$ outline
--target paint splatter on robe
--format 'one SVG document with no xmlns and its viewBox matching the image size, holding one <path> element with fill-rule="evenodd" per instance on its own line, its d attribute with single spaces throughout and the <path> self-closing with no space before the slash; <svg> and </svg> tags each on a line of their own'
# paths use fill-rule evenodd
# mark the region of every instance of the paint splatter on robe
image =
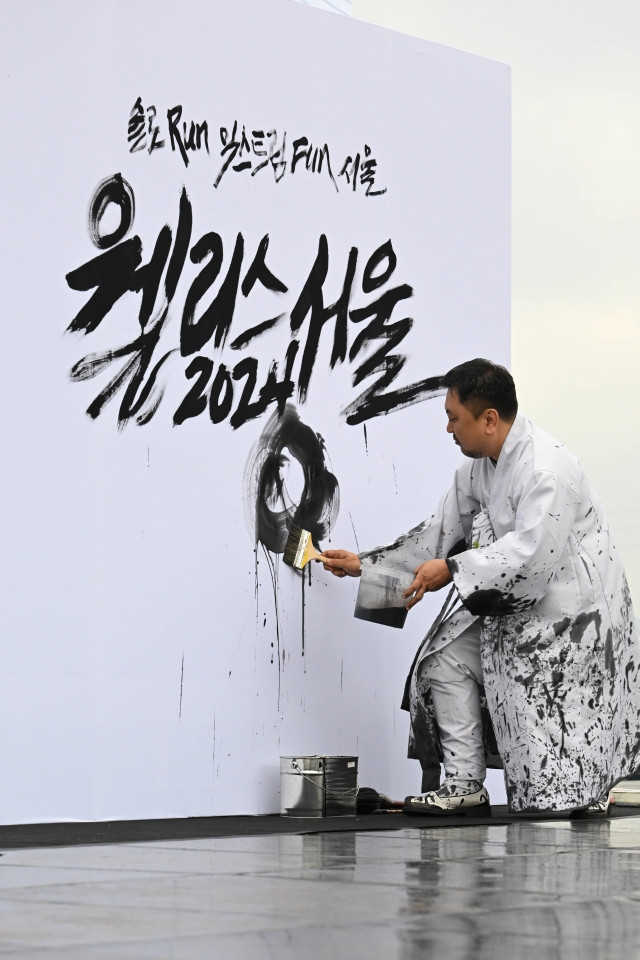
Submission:
<svg viewBox="0 0 640 960">
<path fill-rule="evenodd" d="M 447 631 L 438 631 L 440 648 L 455 638 L 475 617 L 482 620 L 482 658 L 487 702 L 504 768 L 510 807 L 513 811 L 568 810 L 587 806 L 640 766 L 640 642 L 624 569 L 601 503 L 573 454 L 519 414 L 505 441 L 496 466 L 490 459 L 466 460 L 456 472 L 454 483 L 432 517 L 393 543 L 362 554 L 363 578 L 378 563 L 407 572 L 427 559 L 445 558 L 462 545 L 469 547 L 447 561 L 464 610 L 450 618 Z M 472 527 L 481 516 L 488 521 L 492 535 L 473 549 Z"/>
</svg>

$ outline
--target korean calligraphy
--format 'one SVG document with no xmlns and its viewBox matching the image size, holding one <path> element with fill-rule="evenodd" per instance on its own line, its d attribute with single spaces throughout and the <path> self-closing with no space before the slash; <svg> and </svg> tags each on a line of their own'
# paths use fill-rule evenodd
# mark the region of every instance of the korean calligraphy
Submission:
<svg viewBox="0 0 640 960">
<path fill-rule="evenodd" d="M 131 111 L 127 128 L 127 140 L 131 154 L 144 151 L 150 154 L 168 145 L 172 153 L 176 153 L 187 168 L 196 153 L 218 156 L 218 168 L 212 180 L 213 187 L 217 190 L 228 177 L 244 172 L 253 178 L 268 168 L 272 170 L 274 182 L 279 184 L 287 173 L 292 176 L 303 171 L 325 179 L 340 193 L 340 179 L 348 190 L 355 193 L 358 188 L 365 197 L 383 196 L 388 188 L 376 186 L 378 161 L 372 154 L 372 148 L 367 144 L 353 155 L 347 155 L 336 177 L 328 143 L 314 145 L 305 135 L 290 140 L 291 146 L 287 149 L 287 132 L 263 128 L 250 128 L 235 119 L 231 125 L 219 127 L 219 151 L 209 144 L 209 124 L 207 120 L 183 120 L 183 105 L 173 106 L 166 111 L 166 138 L 162 135 L 155 105 L 144 108 L 142 97 L 138 97 Z"/>
<path fill-rule="evenodd" d="M 165 141 L 160 138 L 159 126 L 155 122 L 157 112 L 154 104 L 145 109 L 142 104 L 141 98 L 138 98 L 131 111 L 128 124 L 128 134 L 129 152 L 134 153 L 146 149 L 149 154 L 164 147 Z"/>
<path fill-rule="evenodd" d="M 248 250 L 243 233 L 227 239 L 212 230 L 194 240 L 192 203 L 184 187 L 180 196 L 175 231 L 167 224 L 160 229 L 148 261 L 143 262 L 143 245 L 140 236 L 127 237 L 135 221 L 134 191 L 119 173 L 97 185 L 89 210 L 89 235 L 100 253 L 66 275 L 70 289 L 92 293 L 68 326 L 70 332 L 89 335 L 107 320 L 110 310 L 128 292 L 140 294 L 137 316 L 137 333 L 130 341 L 111 350 L 85 355 L 69 372 L 72 382 L 96 378 L 120 361 L 117 371 L 89 405 L 86 413 L 95 420 L 116 395 L 121 394 L 118 425 L 121 430 L 132 418 L 141 427 L 155 416 L 164 397 L 169 358 L 189 358 L 184 375 L 190 386 L 173 415 L 174 426 L 207 413 L 214 426 L 228 420 L 233 430 L 261 415 L 273 404 L 281 414 L 295 391 L 300 404 L 306 402 L 322 336 L 331 337 L 330 369 L 341 363 L 353 364 L 352 383 L 354 388 L 375 375 L 376 379 L 343 412 L 352 425 L 426 399 L 439 389 L 439 378 L 434 377 L 390 391 L 407 358 L 396 351 L 413 327 L 411 317 L 394 318 L 402 302 L 411 298 L 414 290 L 408 283 L 390 284 L 399 264 L 390 239 L 377 248 L 365 262 L 359 291 L 354 286 L 360 251 L 353 245 L 343 266 L 331 272 L 341 278 L 341 293 L 334 303 L 326 304 L 324 288 L 329 272 L 329 241 L 322 233 L 305 282 L 297 296 L 269 266 L 270 236 L 264 235 L 254 250 Z M 238 297 L 249 298 L 258 283 L 274 300 L 274 310 L 246 330 L 233 330 Z M 266 371 L 252 354 L 255 342 L 263 340 L 289 316 L 290 341 L 283 356 L 272 358 Z M 110 235 L 101 232 L 101 218 L 111 202 L 120 208 L 120 223 Z M 174 305 L 179 279 L 191 270 L 189 263 L 195 268 L 181 310 Z M 179 344 L 167 342 L 166 328 L 171 310 L 180 314 Z M 282 309 L 286 295 L 291 295 L 291 309 Z M 227 350 L 242 354 L 233 364 Z"/>
</svg>

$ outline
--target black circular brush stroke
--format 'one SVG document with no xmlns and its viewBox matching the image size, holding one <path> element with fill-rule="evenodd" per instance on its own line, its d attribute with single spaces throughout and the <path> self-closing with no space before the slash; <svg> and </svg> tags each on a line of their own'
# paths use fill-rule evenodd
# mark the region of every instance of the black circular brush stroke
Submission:
<svg viewBox="0 0 640 960">
<path fill-rule="evenodd" d="M 89 231 L 92 242 L 100 249 L 107 249 L 115 245 L 126 236 L 132 225 L 135 217 L 135 202 L 133 190 L 128 182 L 122 176 L 120 172 L 101 181 L 97 186 L 89 205 L 88 220 Z M 112 233 L 103 235 L 100 232 L 100 221 L 109 203 L 115 203 L 120 209 L 121 218 L 118 226 Z"/>
<path fill-rule="evenodd" d="M 291 525 L 295 524 L 310 532 L 316 547 L 329 534 L 335 523 L 339 510 L 339 485 L 337 479 L 327 468 L 325 461 L 325 446 L 322 437 L 301 421 L 294 405 L 289 402 L 280 418 L 276 410 L 267 423 L 248 460 L 245 472 L 245 503 L 248 519 L 256 540 L 273 553 L 284 553 Z M 285 451 L 299 463 L 303 471 L 304 487 L 298 503 L 286 504 L 285 495 L 284 468 L 289 458 Z"/>
</svg>

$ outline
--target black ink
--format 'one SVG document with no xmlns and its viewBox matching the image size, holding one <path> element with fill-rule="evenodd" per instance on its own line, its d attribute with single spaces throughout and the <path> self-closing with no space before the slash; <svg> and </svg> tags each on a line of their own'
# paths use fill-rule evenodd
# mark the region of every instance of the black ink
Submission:
<svg viewBox="0 0 640 960">
<path fill-rule="evenodd" d="M 230 348 L 234 350 L 238 350 L 248 345 L 251 341 L 276 325 L 286 314 L 282 313 L 275 317 L 267 320 L 250 328 L 240 335 L 230 344 Z"/>
<path fill-rule="evenodd" d="M 181 351 L 184 357 L 201 349 L 213 335 L 215 320 L 213 303 L 206 309 L 198 321 L 194 322 L 195 309 L 200 300 L 216 280 L 223 261 L 223 244 L 219 233 L 211 232 L 201 237 L 191 249 L 190 258 L 194 264 L 200 264 L 209 254 L 211 258 L 192 283 L 186 297 L 182 316 L 181 337 Z"/>
<path fill-rule="evenodd" d="M 129 149 L 131 153 L 144 149 L 146 145 L 145 139 L 146 135 L 146 122 L 145 111 L 140 97 L 138 97 L 130 113 L 128 125 L 128 141 L 131 145 Z"/>
<path fill-rule="evenodd" d="M 146 383 L 144 381 L 162 330 L 166 317 L 166 313 L 162 319 L 149 334 L 143 333 L 141 337 L 142 343 L 132 370 L 132 374 L 122 400 L 119 412 L 118 423 L 118 429 L 122 430 L 130 418 L 136 418 L 139 425 L 147 424 L 155 414 L 164 394 L 165 386 L 161 387 L 152 403 L 145 412 L 143 408 L 151 396 L 160 370 L 175 350 L 170 350 L 166 352 L 151 370 Z"/>
<path fill-rule="evenodd" d="M 181 425 L 186 419 L 199 416 L 205 409 L 207 405 L 207 397 L 203 394 L 213 371 L 213 361 L 206 357 L 200 356 L 193 359 L 185 371 L 186 378 L 191 379 L 199 373 L 198 379 L 184 398 L 173 416 L 174 425 Z"/>
<path fill-rule="evenodd" d="M 161 317 L 133 342 L 113 351 L 89 355 L 77 363 L 70 372 L 70 378 L 74 381 L 89 379 L 101 372 L 116 359 L 133 354 L 122 369 L 103 389 L 85 411 L 93 420 L 98 417 L 104 407 L 128 380 L 129 381 L 122 400 L 118 417 L 118 429 L 122 430 L 130 418 L 136 417 L 139 425 L 148 423 L 157 410 L 165 390 L 162 386 L 146 411 L 141 410 L 150 398 L 160 370 L 174 351 L 170 350 L 163 355 L 150 372 L 146 384 L 143 384 L 167 317 L 166 309 Z"/>
<path fill-rule="evenodd" d="M 244 240 L 242 234 L 238 233 L 230 266 L 227 275 L 221 285 L 217 295 L 198 321 L 194 323 L 193 316 L 197 303 L 202 295 L 208 290 L 218 274 L 222 260 L 222 241 L 217 233 L 208 233 L 194 247 L 191 252 L 192 262 L 199 262 L 211 252 L 212 258 L 192 284 L 186 299 L 181 328 L 181 352 L 183 356 L 188 356 L 200 350 L 215 335 L 214 344 L 216 349 L 224 346 L 234 314 L 244 250 Z"/>
<path fill-rule="evenodd" d="M 460 538 L 449 550 L 446 557 L 447 561 L 460 554 L 468 550 L 467 542 L 464 538 Z M 454 573 L 453 564 L 455 564 L 455 570 L 457 573 L 458 565 L 456 561 L 452 561 L 452 564 L 449 565 L 450 573 Z"/>
<path fill-rule="evenodd" d="M 372 190 L 375 183 L 377 161 L 371 157 L 371 148 L 365 143 L 364 152 L 365 157 L 362 161 L 360 153 L 356 154 L 355 159 L 348 155 L 340 172 L 339 177 L 344 176 L 355 193 L 358 183 L 358 174 L 360 173 L 359 183 L 363 186 L 366 184 L 366 189 L 365 196 L 379 196 L 387 193 L 387 188 L 380 190 Z"/>
<path fill-rule="evenodd" d="M 139 268 L 142 257 L 142 245 L 139 237 L 135 236 L 69 273 L 66 278 L 71 289 L 86 290 L 97 287 L 96 291 L 67 328 L 71 331 L 83 330 L 87 333 L 92 332 L 101 322 L 117 301 L 128 291 L 143 292 L 139 316 L 140 327 L 144 329 L 150 318 L 154 307 L 161 278 L 171 245 L 171 229 L 166 225 L 160 230 L 150 262 Z"/>
<path fill-rule="evenodd" d="M 332 370 L 338 361 L 343 362 L 347 351 L 347 331 L 351 291 L 357 263 L 358 251 L 354 246 L 350 252 L 342 292 L 336 303 L 324 308 L 323 285 L 327 276 L 329 260 L 327 238 L 323 233 L 320 238 L 317 256 L 308 278 L 290 316 L 291 331 L 294 335 L 298 332 L 308 313 L 311 312 L 309 327 L 298 380 L 298 395 L 301 402 L 305 402 L 318 349 L 320 337 L 324 324 L 335 316 L 334 340 L 330 363 Z"/>
<path fill-rule="evenodd" d="M 131 417 L 135 417 L 139 426 L 148 423 L 155 414 L 164 394 L 164 385 L 153 394 L 160 370 L 174 351 L 167 351 L 150 371 L 145 381 L 161 333 L 167 321 L 169 305 L 180 277 L 191 232 L 191 208 L 187 195 L 183 189 L 180 204 L 180 215 L 176 241 L 165 281 L 165 301 L 156 319 L 150 324 L 161 278 L 171 245 L 171 230 L 166 224 L 160 231 L 150 261 L 140 268 L 142 245 L 138 236 L 120 244 L 67 275 L 67 282 L 72 289 L 97 289 L 69 326 L 69 330 L 90 332 L 96 328 L 118 299 L 127 291 L 143 292 L 139 314 L 141 336 L 120 348 L 85 357 L 71 369 L 70 376 L 73 381 L 94 377 L 116 359 L 130 356 L 124 366 L 88 407 L 87 414 L 93 418 L 99 416 L 106 403 L 128 382 L 118 415 L 118 429 L 122 429 Z"/>
<path fill-rule="evenodd" d="M 328 173 L 337 193 L 340 191 L 332 172 L 328 147 L 326 142 L 321 150 L 315 152 L 313 163 L 313 172 L 316 172 L 316 155 L 318 155 L 317 173 L 321 173 L 322 171 L 323 161 L 326 160 Z"/>
<path fill-rule="evenodd" d="M 81 291 L 97 288 L 88 301 L 80 310 L 67 329 L 71 331 L 82 331 L 89 333 L 96 329 L 117 301 L 131 288 L 136 270 L 142 260 L 142 246 L 139 236 L 134 237 L 120 244 L 113 249 L 94 258 L 66 275 L 66 281 L 71 289 Z"/>
<path fill-rule="evenodd" d="M 347 357 L 349 317 L 354 323 L 370 320 L 354 339 L 348 358 L 360 362 L 353 375 L 354 387 L 376 372 L 380 377 L 343 412 L 351 426 L 441 393 L 440 378 L 434 377 L 385 393 L 402 369 L 407 357 L 390 352 L 405 339 L 413 324 L 411 317 L 389 323 L 396 305 L 414 293 L 407 283 L 388 290 L 367 306 L 349 311 L 359 249 L 351 247 L 340 295 L 334 304 L 324 307 L 324 285 L 330 268 L 327 236 L 320 235 L 316 259 L 290 315 L 292 339 L 287 350 L 284 376 L 278 380 L 278 364 L 274 361 L 256 397 L 259 369 L 256 358 L 246 358 L 230 372 L 221 364 L 209 400 L 211 420 L 218 423 L 231 412 L 234 393 L 233 382 L 246 378 L 238 406 L 230 419 L 233 429 L 262 414 L 272 402 L 277 404 L 280 415 L 293 394 L 292 367 L 300 346 L 296 335 L 309 314 L 309 322 L 297 383 L 299 401 L 306 400 L 324 325 L 335 318 L 330 368 Z M 120 388 L 129 382 L 119 415 L 119 427 L 135 415 L 139 423 L 147 423 L 158 407 L 152 396 L 159 370 L 173 351 L 166 352 L 152 369 L 150 364 L 184 268 L 191 241 L 193 216 L 190 200 L 184 187 L 181 192 L 178 224 L 172 250 L 172 230 L 166 223 L 160 230 L 150 260 L 142 266 L 142 246 L 139 236 L 120 242 L 67 275 L 70 288 L 94 292 L 68 327 L 72 331 L 92 332 L 126 291 L 142 293 L 138 318 L 143 336 L 113 350 L 85 357 L 72 371 L 72 380 L 94 376 L 118 358 L 127 358 L 124 366 L 91 405 L 87 413 L 95 417 Z M 220 274 L 223 262 L 223 243 L 219 234 L 211 232 L 200 238 L 190 251 L 192 263 L 205 263 L 188 290 L 184 304 L 180 334 L 180 351 L 184 357 L 197 353 L 212 339 L 216 350 L 225 346 L 233 321 L 244 256 L 244 237 L 238 232 L 227 274 L 211 304 L 196 318 L 197 307 Z M 120 202 L 123 212 L 119 229 L 129 229 L 134 215 L 134 198 L 130 186 L 118 175 L 98 184 L 92 203 L 91 221 L 95 244 L 110 246 L 120 234 L 100 237 L 98 224 L 107 203 Z M 287 293 L 287 287 L 266 265 L 270 235 L 264 234 L 240 287 L 245 298 L 258 282 L 275 294 Z M 363 270 L 362 292 L 370 293 L 387 283 L 398 265 L 390 239 L 375 250 Z M 176 423 L 201 414 L 206 406 L 205 386 L 211 378 L 212 366 L 204 383 L 199 379 L 176 412 Z M 231 348 L 238 351 L 275 326 L 286 315 L 282 313 L 249 327 L 232 341 Z M 256 155 L 266 156 L 264 132 L 253 131 Z M 186 150 L 198 145 L 198 127 L 180 140 Z M 312 171 L 318 168 L 321 153 L 308 150 L 307 165 Z M 374 340 L 384 341 L 371 356 L 359 357 Z M 157 309 L 160 285 L 166 269 L 163 301 Z M 204 372 L 201 360 L 188 371 Z M 177 132 L 178 114 L 172 118 Z"/>
<path fill-rule="evenodd" d="M 174 152 L 177 146 L 186 168 L 189 164 L 189 159 L 187 151 L 199 151 L 203 145 L 209 154 L 208 133 L 208 125 L 207 121 L 200 123 L 191 122 L 188 135 L 186 122 L 182 123 L 183 131 L 181 135 L 178 125 L 182 117 L 182 106 L 178 105 L 168 110 L 167 115 L 171 147 Z"/>
<path fill-rule="evenodd" d="M 157 112 L 156 107 L 153 105 L 147 108 L 148 118 L 148 132 L 151 137 L 151 141 L 148 148 L 149 155 L 158 149 L 164 148 L 165 144 L 165 140 L 160 138 L 160 131 L 159 126 L 153 124 L 153 122 Z"/>
<path fill-rule="evenodd" d="M 512 594 L 504 594 L 496 588 L 490 588 L 476 591 L 466 598 L 461 598 L 464 605 L 474 616 L 493 617 L 517 613 L 525 610 L 535 605 L 536 599 L 517 598 Z"/>
<path fill-rule="evenodd" d="M 247 378 L 236 410 L 230 420 L 231 425 L 235 430 L 244 423 L 261 415 L 267 407 L 261 396 L 256 402 L 250 402 L 256 385 L 257 379 L 258 362 L 256 358 L 248 357 L 240 361 L 234 368 L 232 376 L 235 382 L 245 377 Z"/>
<path fill-rule="evenodd" d="M 325 445 L 321 437 L 301 421 L 293 404 L 288 403 L 282 417 L 276 410 L 267 423 L 247 462 L 245 473 L 245 503 L 256 540 L 269 552 L 282 553 L 286 544 L 291 524 L 294 523 L 311 532 L 315 545 L 329 534 L 335 523 L 339 510 L 339 487 L 337 479 L 327 468 L 325 461 Z M 300 463 L 304 476 L 304 486 L 299 502 L 294 502 L 287 491 L 283 470 L 288 458 L 285 451 Z"/>
<path fill-rule="evenodd" d="M 413 293 L 412 286 L 405 284 L 387 291 L 369 306 L 351 311 L 350 316 L 353 322 L 358 323 L 371 316 L 375 317 L 356 337 L 349 351 L 349 359 L 352 360 L 374 340 L 379 339 L 386 341 L 384 345 L 370 356 L 358 367 L 353 376 L 354 387 L 371 374 L 385 368 L 384 360 L 395 360 L 399 371 L 406 361 L 406 357 L 398 356 L 388 356 L 389 352 L 401 343 L 409 332 L 413 324 L 412 318 L 405 318 L 392 324 L 387 323 L 396 305 L 403 299 L 411 297 Z"/>
<path fill-rule="evenodd" d="M 374 317 L 355 339 L 348 354 L 351 361 L 374 340 L 384 340 L 383 345 L 363 362 L 355 371 L 352 382 L 354 386 L 370 375 L 377 373 L 383 374 L 342 412 L 349 425 L 355 425 L 373 417 L 383 415 L 437 395 L 442 392 L 440 377 L 432 377 L 390 392 L 383 392 L 397 377 L 406 363 L 406 356 L 389 353 L 402 342 L 412 328 L 413 322 L 412 318 L 404 318 L 394 323 L 388 323 L 395 306 L 401 301 L 413 296 L 413 288 L 407 283 L 388 290 L 366 307 L 350 311 L 350 319 L 357 324 L 368 318 Z M 363 292 L 369 292 L 385 283 L 395 270 L 397 259 L 390 240 L 372 254 L 368 261 L 363 274 Z M 382 274 L 377 276 L 373 273 L 386 257 L 388 263 Z"/>
<path fill-rule="evenodd" d="M 604 653 L 605 668 L 609 673 L 612 680 L 616 677 L 616 668 L 615 657 L 613 647 L 613 638 L 611 629 L 608 628 L 605 640 Z"/>
<path fill-rule="evenodd" d="M 357 153 L 355 160 L 349 155 L 346 159 L 342 169 L 339 174 L 339 177 L 345 176 L 348 184 L 351 184 L 353 191 L 355 192 L 357 185 L 357 178 L 360 162 L 360 155 Z"/>
<path fill-rule="evenodd" d="M 179 130 L 178 125 L 182 116 L 182 105 L 171 108 L 167 111 L 167 119 L 168 123 L 171 147 L 175 152 L 177 142 L 180 153 L 186 168 L 189 164 L 189 159 Z"/>
<path fill-rule="evenodd" d="M 171 249 L 172 235 L 170 227 L 166 225 L 160 230 L 150 262 L 140 267 L 136 272 L 129 289 L 138 292 L 142 289 L 142 299 L 139 314 L 139 323 L 143 330 L 150 319 L 155 305 L 162 275 Z"/>
<path fill-rule="evenodd" d="M 570 641 L 573 643 L 581 643 L 586 629 L 590 623 L 593 623 L 596 631 L 597 641 L 600 642 L 601 638 L 601 631 L 600 631 L 602 620 L 601 614 L 597 609 L 589 613 L 583 612 L 576 617 L 571 626 L 570 635 Z"/>
<path fill-rule="evenodd" d="M 262 238 L 253 261 L 246 274 L 241 286 L 243 296 L 247 297 L 258 279 L 262 285 L 267 289 L 274 292 L 285 293 L 289 290 L 286 285 L 276 277 L 272 273 L 268 268 L 265 261 L 266 254 L 269 244 L 269 235 L 267 234 Z"/>
<path fill-rule="evenodd" d="M 377 249 L 368 260 L 363 274 L 362 287 L 363 293 L 368 294 L 382 286 L 388 281 L 395 270 L 397 265 L 397 258 L 390 239 Z M 388 263 L 382 273 L 376 276 L 374 272 L 381 262 L 386 259 Z"/>
<path fill-rule="evenodd" d="M 293 394 L 295 385 L 291 376 L 293 365 L 295 361 L 299 347 L 299 342 L 293 339 L 288 346 L 285 357 L 285 372 L 282 380 L 278 381 L 277 376 L 278 364 L 274 361 L 271 366 L 265 384 L 261 389 L 260 394 L 266 406 L 274 402 L 278 405 L 279 416 L 283 415 L 286 406 L 286 402 Z"/>
<path fill-rule="evenodd" d="M 186 123 L 183 123 L 183 131 L 185 150 L 190 150 L 195 151 L 201 149 L 203 142 L 207 153 L 209 153 L 208 136 L 208 124 L 205 120 L 202 124 L 197 124 L 192 121 L 190 127 L 189 135 L 186 134 Z"/>
<path fill-rule="evenodd" d="M 326 142 L 322 148 L 313 148 L 306 137 L 301 137 L 293 142 L 293 155 L 291 165 L 291 174 L 294 174 L 296 166 L 304 159 L 306 169 L 314 173 L 321 173 L 323 164 L 326 160 L 327 170 L 337 192 L 339 192 L 338 186 L 332 172 L 328 146 Z M 299 149 L 304 147 L 308 149 Z"/>
<path fill-rule="evenodd" d="M 275 563 L 275 558 L 271 554 L 263 545 L 263 549 L 272 585 L 274 603 L 275 623 L 277 646 L 278 680 L 278 693 L 277 704 L 279 709 L 280 698 L 281 694 L 281 671 L 282 665 L 280 657 L 280 634 L 279 613 L 278 600 L 279 578 L 279 565 Z M 272 649 L 271 660 L 271 664 L 275 663 Z M 273 649 L 273 642 L 271 646 Z"/>
<path fill-rule="evenodd" d="M 270 140 L 269 149 L 267 159 L 256 165 L 252 171 L 251 176 L 254 177 L 259 171 L 267 166 L 271 163 L 274 173 L 274 177 L 276 184 L 280 181 L 286 172 L 287 162 L 284 158 L 286 149 L 286 131 L 283 135 L 282 146 L 276 149 L 277 145 L 277 132 L 274 128 L 266 134 L 266 138 Z M 255 155 L 259 157 L 266 155 L 266 151 L 262 150 L 264 134 L 262 131 L 253 131 L 253 136 L 259 138 L 252 141 L 252 147 Z"/>
<path fill-rule="evenodd" d="M 277 403 L 280 417 L 284 413 L 287 400 L 291 397 L 295 386 L 291 378 L 291 373 L 299 345 L 295 340 L 289 344 L 285 359 L 285 372 L 282 381 L 277 380 L 278 362 L 273 362 L 264 385 L 260 390 L 257 400 L 251 401 L 257 380 L 258 361 L 251 357 L 245 358 L 236 365 L 233 372 L 234 381 L 247 377 L 239 403 L 229 422 L 235 430 L 249 420 L 254 419 L 261 415 L 271 403 Z"/>
<path fill-rule="evenodd" d="M 178 227 L 176 233 L 175 243 L 165 280 L 165 291 L 168 302 L 172 301 L 185 263 L 191 237 L 193 216 L 191 204 L 184 186 L 180 198 Z"/>
<path fill-rule="evenodd" d="M 349 512 L 349 516 L 356 545 L 359 554 L 360 550 L 358 540 L 353 521 L 350 511 Z"/>
<path fill-rule="evenodd" d="M 293 141 L 293 155 L 291 163 L 291 174 L 294 174 L 297 165 L 301 160 L 306 159 L 308 155 L 308 151 L 298 149 L 301 147 L 308 147 L 308 140 L 305 136 Z"/>
<path fill-rule="evenodd" d="M 210 420 L 215 424 L 222 422 L 229 414 L 233 403 L 234 389 L 230 373 L 226 367 L 222 362 L 219 366 L 211 388 L 209 403 Z M 224 388 L 224 393 L 221 400 L 220 398 Z"/>
<path fill-rule="evenodd" d="M 376 173 L 377 161 L 370 157 L 371 153 L 371 149 L 366 143 L 364 148 L 365 154 L 365 158 L 363 162 L 362 161 L 360 180 L 361 185 L 367 185 L 365 196 L 377 196 L 385 194 L 388 188 L 373 191 L 372 187 L 374 186 Z"/>
<path fill-rule="evenodd" d="M 180 692 L 179 711 L 179 721 L 181 718 L 182 704 L 183 690 L 184 668 L 184 652 L 182 657 L 181 674 Z"/>
<path fill-rule="evenodd" d="M 223 147 L 221 154 L 223 158 L 227 153 L 227 157 L 220 170 L 214 183 L 214 187 L 217 188 L 222 178 L 230 166 L 237 157 L 241 157 L 245 151 L 250 153 L 250 146 L 243 126 L 240 139 L 237 139 L 237 132 L 238 124 L 235 120 L 231 135 L 225 127 L 220 127 L 220 137 Z M 251 167 L 251 161 L 245 160 L 233 166 L 233 170 L 237 172 Z"/>
<path fill-rule="evenodd" d="M 88 220 L 90 237 L 95 246 L 102 250 L 112 247 L 125 237 L 132 225 L 135 217 L 135 200 L 131 185 L 118 173 L 101 181 L 95 191 L 89 206 Z M 114 203 L 120 208 L 121 216 L 120 223 L 113 233 L 106 235 L 101 235 L 99 231 L 100 221 L 109 203 Z"/>
<path fill-rule="evenodd" d="M 360 606 L 356 606 L 354 613 L 354 617 L 367 621 L 372 622 L 391 627 L 402 629 L 407 618 L 408 610 L 403 607 L 367 608 Z"/>
<path fill-rule="evenodd" d="M 301 650 L 301 654 L 303 658 L 305 655 L 305 588 L 306 579 L 303 572 L 301 579 Z"/>
<path fill-rule="evenodd" d="M 157 149 L 164 147 L 165 141 L 160 139 L 160 129 L 154 122 L 157 112 L 156 107 L 152 105 L 145 109 L 139 96 L 130 113 L 128 125 L 128 135 L 127 139 L 130 144 L 129 152 L 132 153 L 147 149 L 147 135 L 152 138 L 148 148 L 149 155 Z"/>
</svg>

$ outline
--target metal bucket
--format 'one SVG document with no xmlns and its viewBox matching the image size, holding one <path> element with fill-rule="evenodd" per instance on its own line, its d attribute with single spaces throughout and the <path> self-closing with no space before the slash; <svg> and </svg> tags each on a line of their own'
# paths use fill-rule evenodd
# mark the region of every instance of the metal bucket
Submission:
<svg viewBox="0 0 640 960">
<path fill-rule="evenodd" d="M 368 568 L 367 577 L 360 579 L 354 615 L 357 618 L 401 629 L 404 625 L 407 615 L 406 605 L 408 601 L 402 597 L 416 578 L 412 575 L 379 564 Z"/>
<path fill-rule="evenodd" d="M 357 777 L 357 757 L 325 757 L 325 817 L 355 816 L 358 790 Z"/>
<path fill-rule="evenodd" d="M 281 816 L 308 818 L 317 818 L 343 816 L 355 816 L 357 795 L 357 757 L 330 757 L 314 755 L 303 757 L 280 757 Z"/>
</svg>

